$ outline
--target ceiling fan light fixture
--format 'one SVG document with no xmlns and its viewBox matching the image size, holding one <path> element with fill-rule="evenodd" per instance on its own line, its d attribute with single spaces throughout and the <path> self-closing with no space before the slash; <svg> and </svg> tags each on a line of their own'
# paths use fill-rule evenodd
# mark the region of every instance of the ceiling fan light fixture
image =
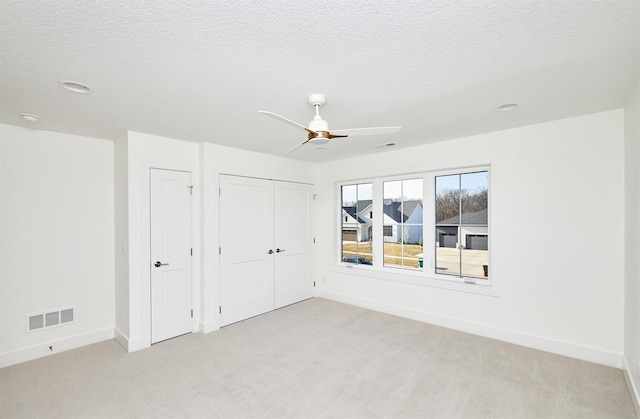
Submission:
<svg viewBox="0 0 640 419">
<path fill-rule="evenodd" d="M 309 140 L 309 142 L 315 145 L 320 145 L 325 144 L 329 142 L 329 138 L 319 135 L 324 133 L 322 132 L 318 132 L 319 136 L 313 138 Z"/>
</svg>

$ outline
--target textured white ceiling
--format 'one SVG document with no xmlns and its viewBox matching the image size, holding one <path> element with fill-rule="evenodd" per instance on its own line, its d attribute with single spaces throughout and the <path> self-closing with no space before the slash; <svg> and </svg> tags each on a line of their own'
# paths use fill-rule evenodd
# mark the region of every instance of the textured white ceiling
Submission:
<svg viewBox="0 0 640 419">
<path fill-rule="evenodd" d="M 77 0 L 0 0 L 0 122 L 33 127 L 19 118 L 20 111 L 41 115 L 37 128 L 113 140 L 126 129 L 192 141 L 204 141 L 279 155 L 306 138 L 305 132 L 255 112 L 266 109 L 306 125 L 314 113 L 306 98 L 311 93 L 325 93 L 328 101 L 320 111 L 333 129 L 402 125 L 402 131 L 391 136 L 366 136 L 332 141 L 323 153 L 308 144 L 288 156 L 317 162 L 382 151 L 373 145 L 394 141 L 398 148 L 622 107 L 639 73 L 639 0 L 547 0 L 393 1 L 373 0 L 281 1 Z M 72 94 L 58 86 L 60 79 L 86 83 L 95 90 L 87 95 Z M 513 112 L 495 112 L 496 105 L 517 101 L 521 106 Z"/>
</svg>

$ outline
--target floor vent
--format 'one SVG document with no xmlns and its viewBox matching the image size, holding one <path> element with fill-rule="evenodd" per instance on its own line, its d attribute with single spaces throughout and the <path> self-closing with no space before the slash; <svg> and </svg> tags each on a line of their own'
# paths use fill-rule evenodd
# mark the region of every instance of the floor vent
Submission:
<svg viewBox="0 0 640 419">
<path fill-rule="evenodd" d="M 43 313 L 27 315 L 27 327 L 28 331 L 33 331 L 69 323 L 74 321 L 74 309 L 71 308 L 66 309 L 51 311 Z"/>
</svg>

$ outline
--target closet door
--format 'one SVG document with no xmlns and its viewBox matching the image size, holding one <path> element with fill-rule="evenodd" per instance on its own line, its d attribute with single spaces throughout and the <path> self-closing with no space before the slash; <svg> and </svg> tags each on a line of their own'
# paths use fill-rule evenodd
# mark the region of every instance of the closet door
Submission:
<svg viewBox="0 0 640 419">
<path fill-rule="evenodd" d="M 274 217 L 273 182 L 269 180 L 220 175 L 220 278 L 221 327 L 274 309 L 274 236 L 273 221 Z"/>
<path fill-rule="evenodd" d="M 314 292 L 313 285 L 310 275 L 310 253 L 312 241 L 310 225 L 313 194 L 311 185 L 283 182 L 275 182 L 274 198 L 275 203 L 274 220 L 276 254 L 275 259 L 275 309 L 313 297 Z"/>
<path fill-rule="evenodd" d="M 191 332 L 193 323 L 191 315 L 192 304 L 191 235 L 191 173 L 171 170 L 151 169 L 150 176 L 151 193 L 150 198 L 150 211 L 151 233 L 150 237 L 151 253 L 151 344 L 183 334 Z"/>
</svg>

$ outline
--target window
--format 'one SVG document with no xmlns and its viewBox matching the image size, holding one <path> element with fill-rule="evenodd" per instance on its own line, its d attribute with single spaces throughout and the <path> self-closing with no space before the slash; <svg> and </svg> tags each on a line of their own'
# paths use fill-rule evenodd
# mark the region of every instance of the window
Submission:
<svg viewBox="0 0 640 419">
<path fill-rule="evenodd" d="M 480 278 L 488 276 L 488 171 L 440 176 L 435 177 L 435 208 L 436 218 L 435 257 L 437 273 L 461 277 Z"/>
<path fill-rule="evenodd" d="M 489 284 L 489 169 L 473 170 L 424 173 L 411 176 L 371 179 L 364 183 L 344 184 L 340 186 L 341 200 L 341 262 L 359 265 L 370 265 L 370 269 L 456 281 Z"/>
<path fill-rule="evenodd" d="M 384 234 L 384 266 L 393 267 L 399 267 L 407 269 L 422 269 L 423 247 L 423 211 L 422 207 L 423 185 L 423 179 L 413 179 L 409 180 L 403 180 L 383 182 L 383 211 L 384 221 L 383 230 L 392 234 Z"/>
<path fill-rule="evenodd" d="M 373 183 L 361 184 L 345 185 L 341 187 L 342 217 L 342 245 L 341 258 L 342 262 L 366 265 L 373 265 L 372 240 L 373 227 L 371 222 L 373 216 L 372 203 Z"/>
</svg>

